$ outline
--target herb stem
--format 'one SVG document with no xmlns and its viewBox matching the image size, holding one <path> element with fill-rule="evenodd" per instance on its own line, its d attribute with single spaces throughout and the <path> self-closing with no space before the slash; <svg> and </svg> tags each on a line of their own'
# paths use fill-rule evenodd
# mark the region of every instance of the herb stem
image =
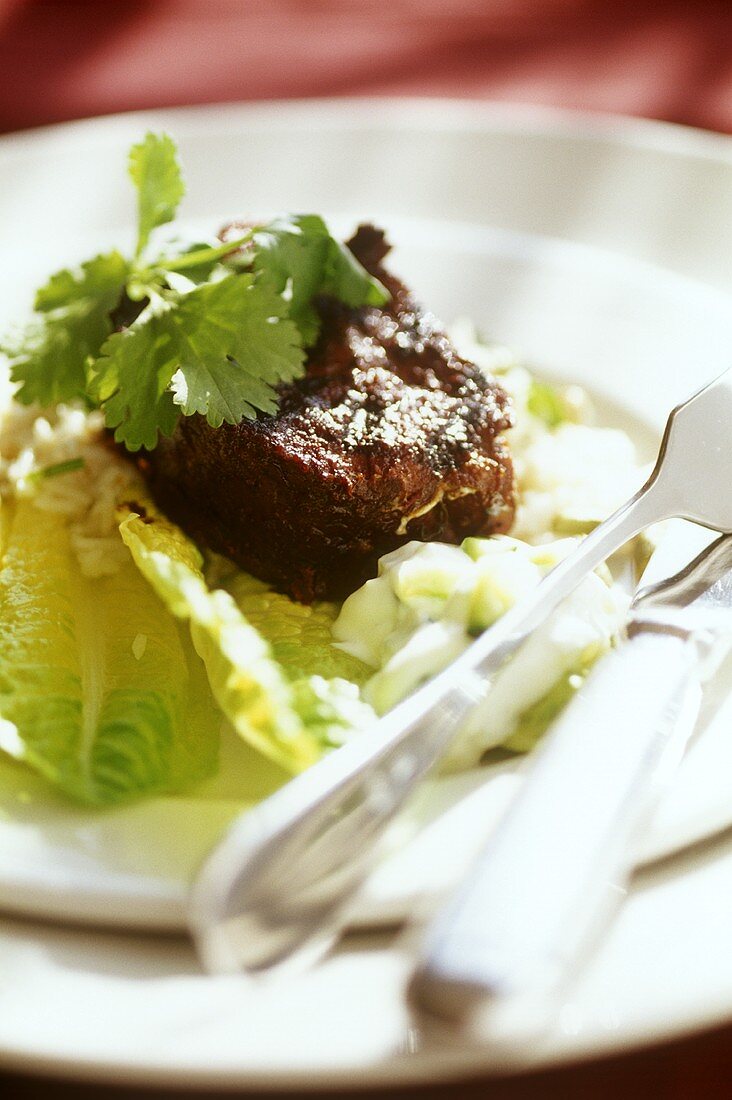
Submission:
<svg viewBox="0 0 732 1100">
<path fill-rule="evenodd" d="M 58 476 L 62 474 L 76 471 L 85 467 L 85 458 L 79 457 L 40 468 L 32 472 L 28 476 L 28 480 L 40 480 Z"/>
<path fill-rule="evenodd" d="M 200 265 L 198 264 L 213 262 L 224 257 L 233 252 L 252 239 L 254 232 L 254 228 L 245 235 L 237 239 L 219 246 L 200 249 L 171 259 L 158 261 L 154 264 L 156 269 L 164 270 L 180 271 Z"/>
</svg>

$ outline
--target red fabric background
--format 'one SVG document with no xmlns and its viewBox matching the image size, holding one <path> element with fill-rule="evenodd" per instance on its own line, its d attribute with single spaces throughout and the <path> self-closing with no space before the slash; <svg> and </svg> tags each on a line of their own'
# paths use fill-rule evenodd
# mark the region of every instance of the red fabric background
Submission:
<svg viewBox="0 0 732 1100">
<path fill-rule="evenodd" d="M 495 98 L 643 115 L 732 132 L 732 0 L 433 0 L 152 0 L 0 0 L 0 129 L 9 130 L 70 118 L 143 107 L 240 99 L 356 94 L 437 94 Z"/>
</svg>

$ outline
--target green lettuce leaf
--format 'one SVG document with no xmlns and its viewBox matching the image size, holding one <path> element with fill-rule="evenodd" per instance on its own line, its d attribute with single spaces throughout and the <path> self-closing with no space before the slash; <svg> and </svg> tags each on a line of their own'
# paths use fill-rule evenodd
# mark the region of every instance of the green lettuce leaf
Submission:
<svg viewBox="0 0 732 1100">
<path fill-rule="evenodd" d="M 181 790 L 214 773 L 219 742 L 216 714 L 199 662 L 188 640 L 131 562 L 110 578 L 88 580 L 80 574 L 64 519 L 21 500 L 4 532 L 5 549 L 0 577 L 0 750 L 30 766 L 75 799 L 98 806 L 116 804 L 145 795 Z"/>
<path fill-rule="evenodd" d="M 122 519 L 119 530 L 140 570 L 172 613 L 189 624 L 194 645 L 205 665 L 212 691 L 221 709 L 240 735 L 260 751 L 291 772 L 297 772 L 314 762 L 321 754 L 323 746 L 322 736 L 310 729 L 299 715 L 292 689 L 264 639 L 243 616 L 230 593 L 222 589 L 209 590 L 203 576 L 201 555 L 194 543 L 145 501 L 145 516 L 132 512 Z"/>
<path fill-rule="evenodd" d="M 363 701 L 359 689 L 372 675 L 373 670 L 363 662 L 333 646 L 332 625 L 339 613 L 339 604 L 320 602 L 305 606 L 269 589 L 267 584 L 243 572 L 238 572 L 225 584 L 243 615 L 268 643 L 272 654 L 291 685 L 294 708 L 308 729 L 324 747 L 336 747 L 351 737 L 354 732 L 368 729 L 376 720 L 374 709 Z"/>
<path fill-rule="evenodd" d="M 300 604 L 279 593 L 275 592 L 265 583 L 243 572 L 237 572 L 226 584 L 242 614 L 269 644 L 273 656 L 292 682 L 309 676 L 338 677 L 362 686 L 374 671 L 359 660 L 333 646 L 332 625 L 339 613 L 339 604 L 321 601 L 310 605 Z"/>
</svg>

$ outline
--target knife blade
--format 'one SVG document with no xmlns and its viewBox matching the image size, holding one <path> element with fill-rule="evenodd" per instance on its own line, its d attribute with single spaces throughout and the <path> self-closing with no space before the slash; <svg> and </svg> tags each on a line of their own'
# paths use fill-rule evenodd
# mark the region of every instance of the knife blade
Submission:
<svg viewBox="0 0 732 1100">
<path fill-rule="evenodd" d="M 694 723 L 701 696 L 700 683 L 712 671 L 732 641 L 732 536 L 719 538 L 674 577 L 640 590 L 632 604 L 626 641 L 603 660 L 554 727 L 529 765 L 526 783 L 459 889 L 430 926 L 409 987 L 410 1000 L 422 1010 L 458 1025 L 482 1040 L 511 1043 L 540 1031 L 623 893 L 629 872 L 631 842 L 681 756 Z"/>
</svg>

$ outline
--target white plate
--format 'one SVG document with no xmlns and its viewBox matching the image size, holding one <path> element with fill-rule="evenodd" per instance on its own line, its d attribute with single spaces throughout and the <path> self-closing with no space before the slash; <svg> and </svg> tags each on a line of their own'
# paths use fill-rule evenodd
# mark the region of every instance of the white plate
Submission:
<svg viewBox="0 0 732 1100">
<path fill-rule="evenodd" d="M 189 185 L 184 214 L 190 224 L 214 224 L 232 214 L 287 209 L 322 210 L 342 227 L 369 216 L 387 225 L 397 246 L 393 265 L 444 318 L 463 313 L 552 373 L 583 381 L 603 396 L 648 449 L 670 404 L 728 365 L 732 343 L 729 261 L 732 244 L 732 142 L 660 125 L 453 103 L 362 102 L 197 109 L 106 119 L 3 139 L 0 143 L 0 203 L 5 239 L 0 322 L 26 306 L 31 288 L 50 269 L 128 235 L 133 213 L 123 170 L 125 148 L 148 126 L 167 128 L 179 139 Z M 18 1065 L 25 1057 L 74 1072 L 124 1072 L 139 1079 L 229 1082 L 400 1079 L 468 1071 L 486 1064 L 486 1052 L 415 1046 L 400 995 L 410 945 L 381 948 L 375 940 L 348 949 L 314 971 L 271 990 L 200 978 L 188 948 L 181 942 L 63 931 L 7 922 L 0 930 L 5 1011 L 0 1011 L 0 1053 Z M 0 900 L 9 909 L 71 918 L 171 928 L 180 923 L 185 884 L 192 867 L 235 807 L 225 796 L 199 801 L 169 799 L 101 816 L 72 810 L 9 765 L 0 788 Z M 703 943 L 725 955 L 725 924 L 710 907 L 714 889 L 732 890 L 731 859 L 684 863 L 664 881 L 649 872 L 539 1057 L 560 1058 L 702 1023 L 732 1009 L 732 967 L 693 968 L 694 950 L 680 916 L 699 912 Z M 392 917 L 447 882 L 479 832 L 515 789 L 516 777 L 501 771 L 477 789 L 475 775 L 455 779 L 415 807 L 411 820 L 438 819 L 382 869 L 360 902 L 360 919 Z M 724 712 L 714 714 L 686 761 L 639 856 L 653 858 L 725 827 L 732 819 L 732 772 Z M 7 979 L 23 967 L 24 989 Z"/>
</svg>

